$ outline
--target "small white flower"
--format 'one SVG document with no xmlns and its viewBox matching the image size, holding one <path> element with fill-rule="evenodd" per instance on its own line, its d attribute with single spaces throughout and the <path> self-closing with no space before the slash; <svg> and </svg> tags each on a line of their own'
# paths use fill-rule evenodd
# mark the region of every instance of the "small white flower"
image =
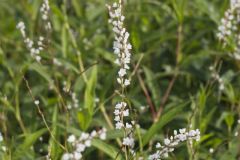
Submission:
<svg viewBox="0 0 240 160">
<path fill-rule="evenodd" d="M 40 103 L 40 101 L 38 100 L 36 100 L 34 101 L 35 105 L 39 105 Z"/>
<path fill-rule="evenodd" d="M 120 129 L 125 125 L 121 122 L 117 122 L 116 125 L 116 129 Z"/>
<path fill-rule="evenodd" d="M 123 145 L 130 146 L 132 147 L 134 144 L 134 139 L 129 137 L 127 137 L 123 139 Z"/>
<path fill-rule="evenodd" d="M 88 133 L 84 133 L 84 131 L 81 135 L 80 140 L 85 140 L 89 138 L 89 134 Z"/>
<path fill-rule="evenodd" d="M 126 127 L 127 129 L 131 129 L 132 127 L 132 125 L 128 123 L 126 123 Z"/>
<path fill-rule="evenodd" d="M 80 160 L 82 158 L 82 154 L 77 152 L 74 152 L 74 159 L 76 160 Z"/>
<path fill-rule="evenodd" d="M 102 132 L 99 137 L 101 140 L 106 140 L 106 132 Z"/>
<path fill-rule="evenodd" d="M 115 116 L 114 120 L 116 121 L 120 121 L 120 116 Z"/>
<path fill-rule="evenodd" d="M 127 109 L 123 111 L 123 116 L 125 117 L 129 116 L 129 109 Z"/>
<path fill-rule="evenodd" d="M 91 140 L 86 140 L 85 143 L 86 146 L 89 147 L 91 146 Z"/>
<path fill-rule="evenodd" d="M 5 153 L 7 149 L 6 146 L 2 146 L 2 149 Z"/>
<path fill-rule="evenodd" d="M 62 157 L 62 160 L 71 160 L 73 157 L 73 155 L 69 153 L 65 153 Z"/>
<path fill-rule="evenodd" d="M 3 137 L 0 131 L 0 142 L 4 141 L 3 140 Z"/>
<path fill-rule="evenodd" d="M 126 69 L 122 68 L 121 68 L 118 73 L 120 78 L 121 77 L 122 77 L 126 75 L 127 73 L 126 74 Z"/>
<path fill-rule="evenodd" d="M 120 114 L 120 111 L 116 109 L 114 112 L 114 113 L 116 116 Z"/>
<path fill-rule="evenodd" d="M 40 56 L 36 56 L 37 63 L 38 62 L 42 61 L 41 60 L 41 57 Z"/>
<path fill-rule="evenodd" d="M 121 109 L 122 107 L 122 103 L 117 103 L 115 107 L 117 109 Z"/>
<path fill-rule="evenodd" d="M 130 85 L 130 80 L 126 79 L 125 79 L 124 84 L 126 86 Z"/>
<path fill-rule="evenodd" d="M 91 137 L 95 137 L 97 134 L 97 133 L 94 129 L 91 133 Z"/>
<path fill-rule="evenodd" d="M 165 140 L 164 138 L 164 144 L 167 145 L 168 145 L 172 142 L 170 140 L 166 138 Z"/>
<path fill-rule="evenodd" d="M 235 132 L 234 136 L 237 137 L 239 134 L 239 132 Z"/>
<path fill-rule="evenodd" d="M 213 153 L 214 151 L 213 147 L 212 149 L 211 147 L 209 150 L 210 153 Z"/>
<path fill-rule="evenodd" d="M 186 128 L 182 128 L 184 129 L 179 129 L 179 131 L 182 135 L 183 134 L 186 132 Z"/>
<path fill-rule="evenodd" d="M 70 135 L 67 140 L 70 144 L 71 143 L 75 142 L 76 138 L 74 135 Z"/>
<path fill-rule="evenodd" d="M 156 145 L 156 148 L 160 148 L 161 146 L 160 142 L 159 144 L 158 142 Z"/>
<path fill-rule="evenodd" d="M 80 143 L 76 145 L 76 150 L 79 152 L 83 152 L 85 150 L 86 146 L 83 144 Z"/>
</svg>

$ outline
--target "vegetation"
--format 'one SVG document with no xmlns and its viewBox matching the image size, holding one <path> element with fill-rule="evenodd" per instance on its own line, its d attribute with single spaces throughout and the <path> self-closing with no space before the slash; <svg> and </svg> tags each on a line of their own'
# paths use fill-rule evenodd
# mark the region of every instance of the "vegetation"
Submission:
<svg viewBox="0 0 240 160">
<path fill-rule="evenodd" d="M 240 2 L 224 0 L 128 0 L 123 1 L 113 0 L 38 0 L 32 1 L 22 0 L 0 0 L 0 156 L 2 160 L 64 159 L 97 159 L 140 160 L 155 159 L 232 160 L 240 158 L 240 69 L 239 24 Z M 114 18 L 124 23 L 116 30 L 114 26 Z M 119 16 L 112 17 L 111 13 L 119 8 L 123 9 Z M 118 41 L 122 46 L 117 45 L 112 41 Z M 123 34 L 117 33 L 119 29 Z"/>
</svg>

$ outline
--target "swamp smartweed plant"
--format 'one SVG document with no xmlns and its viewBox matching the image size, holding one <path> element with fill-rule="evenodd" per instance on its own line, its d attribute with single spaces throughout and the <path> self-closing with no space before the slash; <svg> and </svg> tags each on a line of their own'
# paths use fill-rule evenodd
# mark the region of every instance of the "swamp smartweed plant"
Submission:
<svg viewBox="0 0 240 160">
<path fill-rule="evenodd" d="M 225 85 L 223 79 L 219 74 L 219 71 L 215 68 L 217 67 L 213 65 L 209 67 L 210 73 L 211 71 L 211 76 L 213 79 L 213 80 L 218 82 L 219 86 L 218 85 L 219 91 L 223 91 L 225 89 Z"/>
<path fill-rule="evenodd" d="M 224 16 L 221 20 L 220 24 L 218 28 L 217 38 L 222 42 L 223 46 L 223 48 L 228 47 L 232 50 L 231 51 L 230 56 L 237 60 L 240 60 L 240 30 L 239 26 L 240 20 L 240 1 L 238 0 L 231 0 L 230 7 L 225 11 Z"/>
<path fill-rule="evenodd" d="M 114 112 L 115 130 L 124 130 L 124 136 L 122 142 L 123 147 L 121 148 L 125 154 L 125 160 L 132 159 L 137 160 L 137 159 L 133 150 L 135 144 L 134 133 L 134 126 L 141 127 L 137 124 L 136 126 L 135 121 L 129 120 L 130 114 L 130 105 L 126 95 L 126 89 L 130 84 L 131 81 L 128 75 L 130 69 L 131 51 L 132 47 L 129 41 L 129 34 L 124 26 L 125 15 L 123 15 L 122 2 L 123 1 L 119 0 L 119 2 L 112 5 L 107 5 L 109 12 L 110 20 L 109 18 L 109 23 L 113 26 L 113 30 L 115 38 L 113 45 L 114 53 L 117 57 L 115 63 L 120 66 L 116 80 L 120 87 L 119 88 L 120 101 L 116 103 Z M 83 156 L 83 152 L 87 149 L 85 148 L 91 147 L 91 142 L 93 138 L 98 138 L 102 140 L 106 140 L 106 129 L 104 128 L 98 131 L 94 130 L 91 133 L 83 132 L 81 134 L 78 138 L 74 135 L 70 135 L 67 140 L 70 146 L 70 150 L 65 150 L 65 146 L 62 146 L 58 141 L 58 143 L 62 148 L 65 152 L 62 157 L 63 160 L 80 160 Z M 192 130 L 188 131 L 185 129 L 180 129 L 179 132 L 174 131 L 174 136 L 164 139 L 163 145 L 157 142 L 156 148 L 156 152 L 148 157 L 151 160 L 155 160 L 162 159 L 168 156 L 168 153 L 173 152 L 175 147 L 180 143 L 185 141 L 189 141 L 191 145 L 193 140 L 199 141 L 200 137 L 200 130 Z M 21 33 L 24 39 L 24 41 L 32 56 L 39 62 L 41 61 L 40 53 L 44 47 L 44 37 L 39 37 L 39 40 L 36 44 L 31 40 L 27 37 L 24 22 L 20 22 L 17 26 Z M 40 10 L 42 19 L 46 24 L 45 29 L 50 31 L 51 27 L 51 23 L 49 21 L 49 15 L 50 9 L 48 0 L 44 0 Z M 73 103 L 74 108 L 78 108 L 78 100 L 75 93 L 70 91 L 65 82 L 64 84 L 63 91 L 66 93 L 70 93 Z M 40 101 L 34 98 L 32 94 L 29 86 L 26 79 L 24 79 L 26 82 L 31 94 L 33 100 L 39 111 L 46 126 L 51 134 L 51 132 L 41 111 L 39 105 Z M 61 66 L 61 63 L 55 60 L 54 64 Z M 48 156 L 50 160 L 50 151 L 49 151 Z M 56 142 L 57 140 L 52 136 Z M 67 108 L 72 108 L 72 106 Z"/>
<path fill-rule="evenodd" d="M 130 122 L 126 120 L 126 117 L 129 117 L 130 112 L 130 108 L 128 106 L 125 91 L 126 93 L 126 87 L 130 85 L 130 81 L 128 78 L 128 71 L 130 68 L 131 52 L 132 46 L 129 42 L 128 40 L 129 38 L 129 34 L 124 26 L 124 23 L 125 17 L 123 14 L 122 5 L 122 1 L 120 0 L 119 1 L 118 3 L 113 3 L 113 5 L 107 5 L 109 11 L 109 15 L 110 17 L 109 22 L 113 27 L 114 36 L 114 40 L 113 44 L 114 54 L 116 54 L 117 58 L 115 62 L 116 64 L 120 66 L 118 73 L 117 81 L 120 86 L 120 91 L 121 101 L 116 104 L 115 107 L 114 113 L 115 117 L 114 119 L 115 123 L 115 128 L 118 129 L 123 129 L 124 131 L 124 137 L 122 143 L 125 147 L 124 151 L 125 153 L 125 158 L 128 159 L 128 154 L 130 153 L 129 151 L 133 152 L 132 150 L 134 146 L 133 130 L 133 126 L 135 122 L 133 121 Z"/>
<path fill-rule="evenodd" d="M 115 63 L 121 67 L 118 72 L 118 76 L 117 81 L 120 84 L 122 101 L 116 104 L 114 113 L 115 117 L 116 124 L 116 129 L 123 129 L 125 133 L 122 144 L 126 146 L 124 151 L 126 156 L 125 158 L 128 159 L 128 152 L 126 147 L 130 147 L 130 152 L 134 157 L 134 153 L 133 149 L 134 145 L 134 141 L 133 134 L 134 130 L 132 126 L 136 124 L 132 123 L 125 122 L 124 117 L 129 117 L 129 110 L 127 107 L 128 105 L 125 100 L 125 91 L 127 86 L 130 85 L 130 81 L 127 77 L 127 72 L 130 68 L 129 66 L 131 55 L 130 51 L 132 48 L 131 44 L 128 42 L 129 34 L 124 27 L 124 20 L 125 18 L 122 13 L 122 2 L 123 1 L 119 0 L 119 2 L 112 5 L 112 6 L 108 5 L 110 20 L 109 18 L 109 23 L 112 24 L 115 37 L 113 45 L 114 52 L 117 56 Z M 164 140 L 164 146 L 161 146 L 159 142 L 156 147 L 159 150 L 155 153 L 149 156 L 149 160 L 159 160 L 168 157 L 168 153 L 174 151 L 174 147 L 175 147 L 181 142 L 189 140 L 191 145 L 193 140 L 200 141 L 200 132 L 198 129 L 194 130 L 186 131 L 186 129 L 180 129 L 178 135 L 177 131 L 174 131 L 174 135 Z"/>
<path fill-rule="evenodd" d="M 67 153 L 63 154 L 62 159 L 63 160 L 78 160 L 82 159 L 83 153 L 86 149 L 86 148 L 91 147 L 91 142 L 93 138 L 98 138 L 102 140 L 105 140 L 106 138 L 106 131 L 108 131 L 104 128 L 98 131 L 94 130 L 89 134 L 89 133 L 82 132 L 79 138 L 77 139 L 75 135 L 70 135 L 67 140 L 73 148 L 73 152 L 69 153 Z"/>
<path fill-rule="evenodd" d="M 159 143 L 156 144 L 156 147 L 157 151 L 153 154 L 149 156 L 149 160 L 160 160 L 168 157 L 170 152 L 173 152 L 176 146 L 180 144 L 179 143 L 186 141 L 189 141 L 191 145 L 193 140 L 199 141 L 200 139 L 200 133 L 199 129 L 187 131 L 186 128 L 182 128 L 184 129 L 179 129 L 179 134 L 175 129 L 174 132 L 174 136 L 170 136 L 169 138 L 164 139 L 164 143 L 162 145 Z"/>
<path fill-rule="evenodd" d="M 35 43 L 31 38 L 27 36 L 26 30 L 26 26 L 24 22 L 22 21 L 18 23 L 16 27 L 20 32 L 23 38 L 24 42 L 26 46 L 26 47 L 30 53 L 30 54 L 37 62 L 41 62 L 42 58 L 41 53 L 44 49 L 44 42 L 46 42 L 47 38 L 43 37 L 45 36 L 40 36 L 36 39 L 38 39 Z M 40 9 L 41 17 L 45 24 L 45 28 L 47 32 L 50 32 L 51 28 L 51 24 L 49 20 L 49 15 L 50 9 L 49 2 L 48 0 L 44 0 Z"/>
</svg>

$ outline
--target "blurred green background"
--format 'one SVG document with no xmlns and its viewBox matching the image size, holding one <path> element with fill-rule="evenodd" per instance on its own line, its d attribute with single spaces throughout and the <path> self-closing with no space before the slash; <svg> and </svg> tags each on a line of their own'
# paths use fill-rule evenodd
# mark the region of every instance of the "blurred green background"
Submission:
<svg viewBox="0 0 240 160">
<path fill-rule="evenodd" d="M 46 32 L 40 17 L 39 10 L 42 0 L 0 0 L 0 130 L 5 140 L 0 144 L 7 147 L 7 151 L 0 150 L 1 159 L 12 159 L 21 160 L 44 159 L 51 147 L 51 159 L 60 159 L 63 151 L 50 136 L 32 100 L 23 77 L 27 79 L 33 95 L 40 100 L 40 107 L 52 132 L 59 142 L 64 145 L 68 134 L 73 133 L 78 135 L 83 130 L 91 131 L 92 129 L 104 126 L 109 129 L 106 145 L 117 148 L 116 138 L 121 137 L 121 133 L 112 130 L 106 120 L 105 112 L 112 121 L 114 106 L 117 98 L 113 98 L 117 86 L 116 81 L 117 66 L 113 63 L 115 59 L 112 48 L 113 36 L 108 20 L 108 12 L 105 5 L 114 2 L 105 0 L 50 0 L 52 32 Z M 129 0 L 124 3 L 124 13 L 126 17 L 126 27 L 130 34 L 130 41 L 133 45 L 132 69 L 139 61 L 140 64 L 132 79 L 132 83 L 128 91 L 128 96 L 135 114 L 134 118 L 142 126 L 141 135 L 146 138 L 142 141 L 150 144 L 143 148 L 148 151 L 139 153 L 143 157 L 149 154 L 149 149 L 155 141 L 162 140 L 164 136 L 171 135 L 174 129 L 183 128 L 190 125 L 201 130 L 202 138 L 200 143 L 196 144 L 194 156 L 190 152 L 186 145 L 181 146 L 168 159 L 202 159 L 233 160 L 240 156 L 240 138 L 233 135 L 240 129 L 236 122 L 240 114 L 240 96 L 239 62 L 229 57 L 228 51 L 223 49 L 216 37 L 218 25 L 226 10 L 229 6 L 229 1 L 224 0 Z M 42 64 L 36 63 L 30 55 L 16 26 L 19 21 L 25 22 L 28 36 L 34 40 L 39 36 L 48 37 L 48 42 L 42 55 L 43 59 Z M 94 144 L 84 155 L 84 159 L 111 159 L 111 156 L 102 150 L 102 145 Z M 78 108 L 70 109 L 67 113 L 65 106 L 72 103 L 71 96 L 63 92 L 64 83 L 77 94 Z M 153 121 L 146 94 L 148 94 L 156 110 L 162 107 L 163 112 L 161 118 L 152 127 Z M 220 91 L 218 83 L 212 79 L 209 67 L 214 64 L 225 85 L 224 90 Z M 168 99 L 164 103 L 164 97 L 171 81 L 174 81 Z M 94 110 L 93 114 L 86 116 L 85 111 L 87 105 L 92 105 Z M 53 65 L 53 58 L 59 61 L 60 65 Z M 81 65 L 83 65 L 86 71 L 82 72 Z M 214 149 L 213 153 L 208 152 L 210 148 Z M 91 95 L 86 98 L 89 90 Z"/>
</svg>

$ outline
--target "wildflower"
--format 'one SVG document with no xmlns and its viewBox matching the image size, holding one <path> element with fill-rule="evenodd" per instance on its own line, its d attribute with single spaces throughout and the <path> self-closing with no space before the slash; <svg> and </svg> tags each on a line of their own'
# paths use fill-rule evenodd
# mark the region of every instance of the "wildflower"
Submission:
<svg viewBox="0 0 240 160">
<path fill-rule="evenodd" d="M 131 129 L 132 127 L 132 125 L 128 123 L 126 123 L 126 127 L 127 129 Z"/>
<path fill-rule="evenodd" d="M 212 149 L 211 147 L 209 150 L 209 153 L 213 153 L 214 151 L 213 147 Z"/>
<path fill-rule="evenodd" d="M 158 142 L 156 145 L 156 148 L 160 148 L 161 146 L 160 142 L 159 144 Z"/>
<path fill-rule="evenodd" d="M 71 160 L 73 158 L 73 154 L 66 153 L 62 156 L 62 160 Z"/>
<path fill-rule="evenodd" d="M 123 111 L 123 116 L 127 117 L 128 115 L 129 117 L 129 109 L 127 109 Z"/>
<path fill-rule="evenodd" d="M 36 100 L 34 101 L 35 105 L 39 105 L 40 103 L 40 101 L 38 100 Z"/>
<path fill-rule="evenodd" d="M 0 133 L 0 142 L 4 141 L 3 140 L 3 137 L 1 131 Z"/>
<path fill-rule="evenodd" d="M 118 122 L 114 125 L 116 125 L 116 129 L 120 129 L 124 127 L 124 124 L 122 122 Z"/>
<path fill-rule="evenodd" d="M 240 53 L 239 55 L 240 49 L 240 36 L 238 32 L 239 28 L 240 14 L 240 0 L 231 0 L 230 6 L 225 12 L 224 16 L 221 20 L 218 30 L 217 36 L 220 41 L 223 42 L 223 46 L 226 47 L 228 44 L 232 49 L 231 53 L 229 54 L 230 56 L 237 60 L 239 60 L 240 58 Z M 220 90 L 224 90 L 224 86 L 221 86 Z M 231 44 L 228 43 L 231 42 Z"/>
<path fill-rule="evenodd" d="M 69 143 L 73 143 L 76 139 L 77 138 L 73 135 L 69 136 L 67 140 Z"/>
<path fill-rule="evenodd" d="M 83 152 L 85 150 L 86 146 L 85 144 L 80 143 L 76 145 L 76 150 L 79 152 Z"/>
<path fill-rule="evenodd" d="M 120 83 L 124 86 L 128 86 L 130 83 L 130 81 L 129 80 L 125 81 L 125 77 L 127 74 L 127 70 L 131 69 L 130 68 L 128 64 L 130 63 L 131 54 L 130 51 L 132 48 L 131 44 L 128 42 L 129 34 L 123 26 L 125 18 L 122 14 L 122 11 L 121 0 L 118 2 L 120 3 L 115 3 L 111 6 L 108 6 L 109 10 L 110 19 L 109 20 L 109 24 L 110 22 L 113 26 L 113 29 L 112 29 L 115 34 L 115 40 L 113 43 L 114 54 L 118 55 L 117 56 L 117 60 L 115 62 L 120 65 L 120 69 L 118 73 L 119 77 L 118 82 L 122 82 Z"/>
<path fill-rule="evenodd" d="M 164 143 L 165 145 L 169 145 L 171 141 L 168 139 L 164 139 Z"/>
<path fill-rule="evenodd" d="M 20 32 L 24 40 L 24 42 L 26 46 L 29 51 L 31 56 L 38 62 L 41 62 L 42 58 L 40 55 L 40 54 L 43 50 L 44 49 L 44 45 L 43 40 L 44 42 L 44 37 L 41 36 L 39 37 L 37 42 L 35 44 L 28 36 L 27 38 L 26 32 L 26 28 L 24 22 L 20 21 L 17 25 L 16 27 Z M 49 16 L 48 16 L 50 9 L 48 0 L 44 0 L 44 1 L 40 9 L 40 10 L 42 17 L 43 20 L 46 21 L 46 26 L 44 27 L 48 30 L 52 29 L 51 28 L 51 25 L 49 21 L 48 22 Z"/>
<path fill-rule="evenodd" d="M 107 131 L 106 128 L 104 128 L 98 132 L 99 136 L 100 139 L 105 140 L 106 138 L 106 134 L 107 136 L 106 131 Z"/>
<path fill-rule="evenodd" d="M 72 146 L 74 149 L 75 150 L 71 153 L 64 153 L 62 157 L 62 160 L 72 160 L 72 159 L 76 160 L 80 160 L 82 157 L 83 152 L 89 147 L 91 146 L 92 139 L 95 138 L 99 138 L 103 140 L 107 139 L 106 138 L 106 128 L 104 128 L 98 131 L 93 130 L 90 134 L 83 131 L 79 138 L 75 138 L 77 137 L 74 135 L 70 135 L 67 140 Z"/>
<path fill-rule="evenodd" d="M 88 147 L 92 146 L 91 145 L 91 140 L 89 139 L 85 141 L 85 145 Z"/>
<path fill-rule="evenodd" d="M 157 143 L 156 147 L 157 151 L 154 154 L 150 155 L 148 159 L 151 160 L 160 160 L 160 159 L 168 157 L 168 155 L 169 153 L 174 151 L 174 147 L 175 147 L 181 142 L 185 142 L 183 141 L 189 140 L 191 142 L 193 140 L 199 141 L 200 139 L 200 131 L 198 129 L 194 130 L 187 131 L 184 127 L 183 129 L 179 129 L 179 134 L 175 129 L 174 134 L 174 136 L 170 136 L 170 138 L 165 138 L 164 141 L 164 145 L 162 145 L 159 143 Z"/>
<path fill-rule="evenodd" d="M 130 137 L 127 137 L 123 139 L 123 145 L 130 146 L 132 147 L 134 144 L 134 139 Z"/>
<path fill-rule="evenodd" d="M 48 22 L 50 9 L 49 2 L 48 0 L 44 0 L 43 4 L 41 6 L 40 11 L 42 16 L 42 20 L 47 22 L 45 28 L 49 30 L 51 29 L 51 25 L 49 21 Z"/>
<path fill-rule="evenodd" d="M 124 84 L 126 86 L 130 85 L 130 80 L 126 79 L 125 79 Z"/>
<path fill-rule="evenodd" d="M 235 132 L 234 135 L 236 138 L 239 134 L 239 132 Z"/>
<path fill-rule="evenodd" d="M 120 116 L 115 116 L 115 120 L 114 118 L 115 121 L 120 121 Z"/>
<path fill-rule="evenodd" d="M 118 73 L 117 81 L 120 85 L 120 86 L 123 91 L 126 87 L 130 85 L 130 80 L 128 77 L 128 71 L 130 68 L 129 64 L 131 59 L 131 54 L 130 50 L 132 49 L 132 45 L 128 42 L 129 36 L 129 34 L 124 26 L 124 22 L 125 18 L 122 14 L 122 5 L 121 0 L 119 0 L 119 3 L 113 3 L 113 5 L 112 6 L 108 6 L 110 19 L 109 18 L 109 23 L 113 26 L 112 30 L 114 33 L 115 41 L 114 39 L 113 46 L 114 54 L 115 54 L 117 58 L 115 61 L 116 64 L 120 66 Z M 116 104 L 114 112 L 115 117 L 114 120 L 116 121 L 115 126 L 116 129 L 120 129 L 124 128 L 125 136 L 123 139 L 123 145 L 127 146 L 129 147 L 129 151 L 132 155 L 132 156 L 136 153 L 132 152 L 131 153 L 133 146 L 134 148 L 134 140 L 131 134 L 133 127 L 132 128 L 133 123 L 131 124 L 125 121 L 124 117 L 128 117 L 129 115 L 129 110 L 127 104 L 123 99 L 122 102 Z M 124 97 L 124 93 L 122 93 L 122 97 Z"/>
<path fill-rule="evenodd" d="M 82 154 L 78 152 L 74 152 L 73 156 L 75 160 L 80 160 L 82 158 Z"/>
<path fill-rule="evenodd" d="M 24 38 L 26 37 L 25 28 L 25 26 L 24 21 L 23 23 L 22 21 L 18 23 L 16 27 L 16 28 L 20 30 L 21 33 Z"/>
</svg>

